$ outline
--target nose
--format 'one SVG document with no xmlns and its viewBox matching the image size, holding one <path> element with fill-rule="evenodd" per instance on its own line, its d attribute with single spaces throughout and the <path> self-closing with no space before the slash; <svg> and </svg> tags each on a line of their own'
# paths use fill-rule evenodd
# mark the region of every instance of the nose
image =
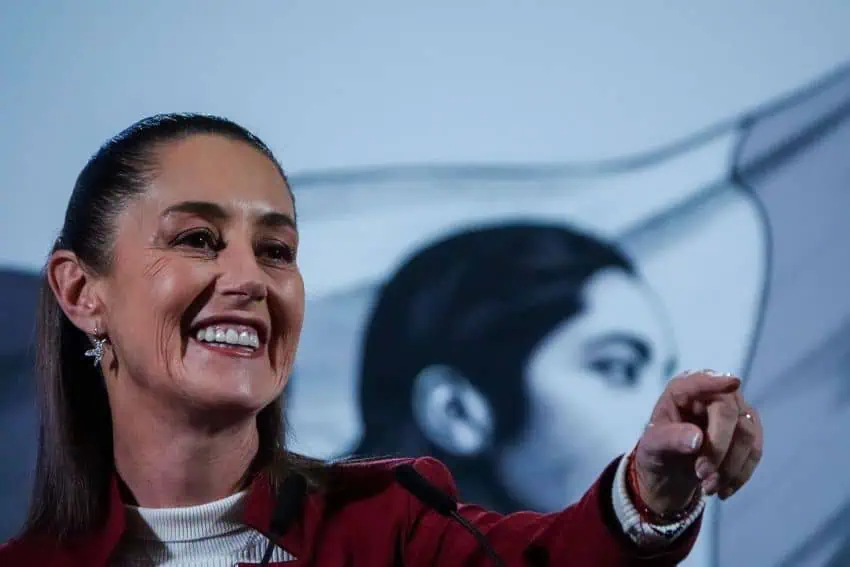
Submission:
<svg viewBox="0 0 850 567">
<path fill-rule="evenodd" d="M 265 274 L 258 262 L 251 245 L 238 245 L 232 243 L 220 254 L 220 264 L 222 271 L 218 284 L 219 290 L 222 295 L 246 302 L 262 301 L 266 299 L 268 292 L 265 280 Z"/>
</svg>

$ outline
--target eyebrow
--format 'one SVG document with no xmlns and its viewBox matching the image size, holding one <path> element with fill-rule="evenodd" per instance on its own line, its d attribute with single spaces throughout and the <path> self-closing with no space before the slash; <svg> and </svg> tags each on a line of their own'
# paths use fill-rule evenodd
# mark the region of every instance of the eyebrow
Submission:
<svg viewBox="0 0 850 567">
<path fill-rule="evenodd" d="M 230 217 L 227 211 L 221 206 L 215 203 L 200 201 L 185 201 L 170 206 L 165 209 L 161 216 L 166 217 L 175 213 L 180 213 L 196 215 L 211 220 L 225 220 Z M 275 211 L 263 212 L 258 217 L 258 222 L 263 226 L 269 228 L 291 228 L 297 230 L 296 220 L 289 215 Z"/>
</svg>

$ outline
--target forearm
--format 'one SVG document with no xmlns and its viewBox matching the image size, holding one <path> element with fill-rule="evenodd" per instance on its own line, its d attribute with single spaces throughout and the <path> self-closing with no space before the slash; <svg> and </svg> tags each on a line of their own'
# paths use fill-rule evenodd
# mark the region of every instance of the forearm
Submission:
<svg viewBox="0 0 850 567">
<path fill-rule="evenodd" d="M 672 567 L 684 559 L 692 549 L 699 527 L 699 517 L 676 533 L 675 541 L 669 540 L 663 545 L 651 545 L 647 542 L 637 543 L 628 534 L 614 509 L 613 495 L 624 472 L 618 473 L 622 459 L 610 464 L 581 500 L 558 513 L 546 514 L 519 512 L 505 516 L 488 511 L 478 506 L 462 505 L 459 512 L 483 533 L 508 566 L 527 565 L 539 556 L 540 563 L 572 567 L 594 566 L 599 567 Z M 453 566 L 489 565 L 477 541 L 456 522 L 414 502 L 415 511 L 410 524 L 416 526 L 405 546 L 405 559 L 410 566 L 440 565 Z M 418 470 L 443 490 L 454 496 L 455 488 L 447 469 L 435 461 L 420 459 Z"/>
</svg>

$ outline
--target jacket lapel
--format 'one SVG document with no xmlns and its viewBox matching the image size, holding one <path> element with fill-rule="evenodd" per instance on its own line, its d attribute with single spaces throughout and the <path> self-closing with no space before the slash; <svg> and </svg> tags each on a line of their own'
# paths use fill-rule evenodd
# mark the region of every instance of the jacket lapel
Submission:
<svg viewBox="0 0 850 567">
<path fill-rule="evenodd" d="M 77 540 L 68 543 L 63 554 L 68 558 L 67 565 L 94 567 L 106 567 L 110 557 L 116 548 L 126 527 L 125 513 L 120 494 L 117 477 L 112 479 L 110 488 L 109 509 L 106 522 L 101 528 L 83 536 Z"/>
</svg>

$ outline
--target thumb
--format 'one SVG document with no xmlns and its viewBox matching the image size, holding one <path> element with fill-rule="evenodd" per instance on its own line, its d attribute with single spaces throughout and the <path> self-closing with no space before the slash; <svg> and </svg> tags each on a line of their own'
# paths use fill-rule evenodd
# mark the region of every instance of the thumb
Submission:
<svg viewBox="0 0 850 567">
<path fill-rule="evenodd" d="M 650 427 L 646 430 L 640 441 L 641 449 L 653 457 L 662 457 L 670 454 L 691 455 L 697 453 L 702 445 L 704 435 L 701 429 L 692 423 L 669 423 Z"/>
</svg>

